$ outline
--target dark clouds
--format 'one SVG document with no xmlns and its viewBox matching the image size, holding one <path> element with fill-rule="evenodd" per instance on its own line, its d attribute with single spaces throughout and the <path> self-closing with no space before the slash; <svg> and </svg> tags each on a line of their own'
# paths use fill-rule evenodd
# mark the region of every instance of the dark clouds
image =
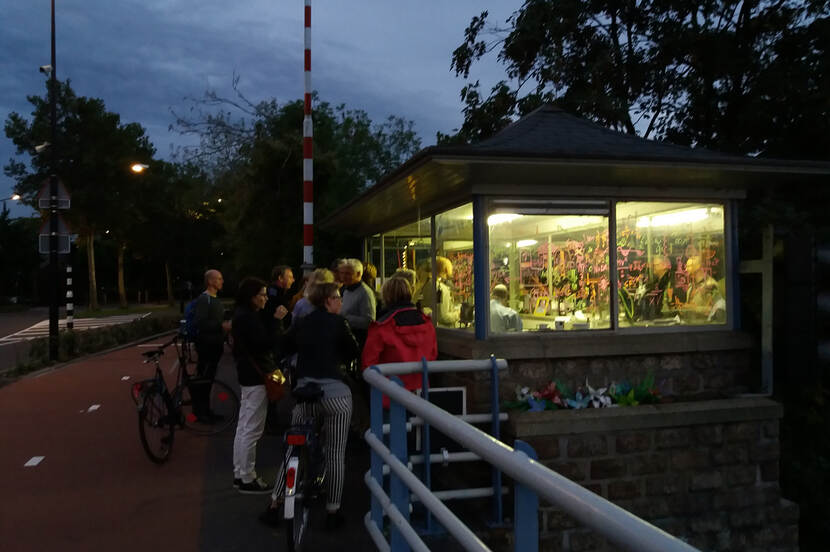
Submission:
<svg viewBox="0 0 830 552">
<path fill-rule="evenodd" d="M 123 121 L 143 124 L 161 157 L 169 156 L 171 146 L 194 142 L 167 130 L 173 119 L 169 109 L 184 111 L 190 106 L 185 97 L 200 97 L 207 88 L 229 96 L 234 73 L 240 76 L 239 88 L 254 102 L 274 97 L 281 102 L 301 98 L 303 91 L 302 59 L 303 37 L 303 0 L 249 0 L 233 3 L 222 0 L 61 0 L 57 2 L 57 77 L 70 78 L 76 94 L 103 98 L 109 110 L 120 113 Z M 413 120 L 425 146 L 433 143 L 436 131 L 449 132 L 462 122 L 458 93 L 463 83 L 450 73 L 450 57 L 471 17 L 489 8 L 492 22 L 501 22 L 522 3 L 518 0 L 473 0 L 405 2 L 318 0 L 312 2 L 312 83 L 323 101 L 366 110 L 378 122 L 392 113 Z M 25 96 L 45 94 L 44 80 L 37 67 L 50 62 L 49 0 L 0 0 L 0 116 L 4 121 L 12 110 L 28 116 L 30 108 Z M 503 77 L 503 70 L 493 62 L 479 68 L 483 85 Z M 0 137 L 0 163 L 5 164 L 15 149 L 4 135 Z M 0 196 L 10 196 L 12 181 L 0 175 Z"/>
</svg>

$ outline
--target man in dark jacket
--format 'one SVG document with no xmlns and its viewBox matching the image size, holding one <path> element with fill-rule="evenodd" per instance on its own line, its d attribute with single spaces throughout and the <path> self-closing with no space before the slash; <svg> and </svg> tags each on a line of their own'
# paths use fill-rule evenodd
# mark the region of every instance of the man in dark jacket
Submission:
<svg viewBox="0 0 830 552">
<path fill-rule="evenodd" d="M 224 351 L 224 336 L 230 329 L 230 323 L 224 320 L 224 307 L 217 297 L 218 292 L 222 289 L 224 281 L 221 272 L 212 268 L 205 273 L 205 290 L 197 299 L 194 309 L 193 321 L 197 332 L 195 339 L 195 343 L 198 356 L 197 373 L 204 380 L 200 383 L 195 383 L 191 385 L 194 413 L 200 421 L 208 423 L 216 421 L 216 416 L 209 411 L 209 395 L 212 382 L 215 377 L 219 361 Z"/>
<path fill-rule="evenodd" d="M 290 306 L 292 298 L 290 290 L 295 281 L 292 269 L 286 265 L 279 265 L 273 268 L 271 276 L 272 282 L 267 288 L 267 302 L 261 313 L 262 319 L 271 323 L 278 308 L 284 309 L 286 316 L 279 318 L 280 322 L 279 330 L 288 328 L 291 324 Z"/>
</svg>

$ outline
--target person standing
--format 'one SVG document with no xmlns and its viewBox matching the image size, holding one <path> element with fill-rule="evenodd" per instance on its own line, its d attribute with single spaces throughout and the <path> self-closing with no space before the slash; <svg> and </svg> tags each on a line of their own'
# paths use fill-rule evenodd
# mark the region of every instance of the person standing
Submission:
<svg viewBox="0 0 830 552">
<path fill-rule="evenodd" d="M 381 291 L 384 304 L 384 315 L 370 325 L 366 342 L 363 349 L 361 363 L 363 371 L 373 365 L 384 363 L 397 362 L 420 361 L 423 357 L 428 361 L 436 360 L 438 352 L 435 329 L 430 318 L 417 309 L 412 302 L 412 288 L 407 279 L 400 277 L 393 277 L 385 282 Z M 413 391 L 422 388 L 422 375 L 418 373 L 399 375 L 406 389 Z M 384 406 L 388 407 L 389 401 L 388 397 L 384 396 Z"/>
<path fill-rule="evenodd" d="M 283 307 L 288 314 L 281 319 L 281 328 L 287 328 L 291 322 L 290 306 L 293 298 L 290 291 L 295 281 L 294 275 L 292 269 L 286 265 L 278 265 L 273 268 L 271 276 L 272 280 L 271 284 L 267 288 L 267 302 L 262 311 L 263 320 L 271 322 L 274 318 L 274 313 L 279 307 Z"/>
<path fill-rule="evenodd" d="M 374 293 L 362 280 L 363 270 L 363 264 L 357 259 L 350 258 L 342 260 L 338 268 L 340 279 L 343 286 L 342 290 L 342 307 L 340 314 L 347 319 L 351 328 L 361 347 L 365 341 L 370 323 L 376 319 L 376 301 Z"/>
<path fill-rule="evenodd" d="M 322 416 L 324 425 L 323 444 L 325 454 L 327 529 L 335 529 L 343 523 L 343 517 L 340 511 L 345 473 L 345 451 L 352 412 L 352 397 L 350 389 L 343 381 L 342 366 L 357 358 L 359 351 L 357 342 L 346 319 L 339 315 L 342 302 L 336 283 L 319 283 L 311 288 L 308 298 L 314 309 L 290 328 L 283 339 L 283 352 L 287 354 L 297 353 L 298 357 L 295 371 L 298 387 L 315 382 L 323 389 L 323 396 L 317 404 L 304 403 L 296 405 L 292 413 L 292 425 L 309 416 Z M 280 520 L 279 506 L 284 502 L 284 483 L 285 467 L 284 463 L 280 466 L 269 507 L 259 518 L 264 523 L 271 526 L 278 525 Z M 289 458 L 291 451 L 290 447 L 284 457 Z"/>
<path fill-rule="evenodd" d="M 429 280 L 425 283 L 422 289 L 422 300 L 424 307 L 432 308 L 434 300 L 435 310 L 432 314 L 439 326 L 450 327 L 457 327 L 460 317 L 460 311 L 454 304 L 450 284 L 453 272 L 452 262 L 448 258 L 441 256 L 436 256 L 436 271 L 437 279 L 434 291 Z"/>
<path fill-rule="evenodd" d="M 256 447 L 265 427 L 268 402 L 263 377 L 277 368 L 273 356 L 278 343 L 277 320 L 288 312 L 280 305 L 273 313 L 270 321 L 265 321 L 261 315 L 268 297 L 265 282 L 255 278 L 247 278 L 242 281 L 238 290 L 232 328 L 237 373 L 240 386 L 240 408 L 233 448 L 234 486 L 243 494 L 269 493 L 272 488 L 256 475 Z"/>
<path fill-rule="evenodd" d="M 204 278 L 205 284 L 205 290 L 197 299 L 194 307 L 193 324 L 196 330 L 195 343 L 198 358 L 196 370 L 199 377 L 199 382 L 192 382 L 190 387 L 193 403 L 193 411 L 200 423 L 212 423 L 218 420 L 218 416 L 210 411 L 209 396 L 212 383 L 215 377 L 219 361 L 224 351 L 224 341 L 225 335 L 230 329 L 230 322 L 224 321 L 224 308 L 217 295 L 223 288 L 224 280 L 220 271 L 213 269 L 206 271 Z"/>
</svg>

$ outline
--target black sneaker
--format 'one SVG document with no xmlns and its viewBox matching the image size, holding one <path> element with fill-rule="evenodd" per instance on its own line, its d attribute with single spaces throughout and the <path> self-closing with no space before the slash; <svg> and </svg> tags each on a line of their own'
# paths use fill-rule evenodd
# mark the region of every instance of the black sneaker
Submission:
<svg viewBox="0 0 830 552">
<path fill-rule="evenodd" d="M 241 482 L 239 486 L 237 487 L 239 492 L 243 494 L 267 494 L 271 492 L 273 485 L 269 485 L 260 478 L 257 478 L 250 482 Z"/>
<path fill-rule="evenodd" d="M 282 508 L 278 507 L 272 507 L 270 506 L 262 513 L 258 516 L 258 520 L 265 525 L 269 527 L 276 528 L 280 526 L 283 517 Z"/>
</svg>

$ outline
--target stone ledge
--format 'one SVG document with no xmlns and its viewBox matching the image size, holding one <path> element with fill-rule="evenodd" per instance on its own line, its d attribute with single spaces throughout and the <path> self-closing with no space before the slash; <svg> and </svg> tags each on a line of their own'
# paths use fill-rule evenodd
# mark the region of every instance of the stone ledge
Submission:
<svg viewBox="0 0 830 552">
<path fill-rule="evenodd" d="M 763 397 L 746 397 L 729 399 L 610 408 L 509 413 L 509 431 L 517 438 L 551 435 L 565 435 L 647 429 L 777 419 L 783 417 L 783 408 L 779 403 Z"/>
<path fill-rule="evenodd" d="M 693 331 L 657 331 L 645 333 L 616 333 L 607 331 L 585 332 L 551 332 L 540 334 L 535 332 L 501 337 L 491 337 L 483 341 L 478 341 L 471 332 L 438 328 L 438 346 L 440 354 L 458 358 L 486 358 L 493 353 L 497 358 L 514 359 L 553 359 L 587 357 L 620 356 L 742 350 L 752 348 L 752 336 L 741 332 L 725 330 Z"/>
</svg>

